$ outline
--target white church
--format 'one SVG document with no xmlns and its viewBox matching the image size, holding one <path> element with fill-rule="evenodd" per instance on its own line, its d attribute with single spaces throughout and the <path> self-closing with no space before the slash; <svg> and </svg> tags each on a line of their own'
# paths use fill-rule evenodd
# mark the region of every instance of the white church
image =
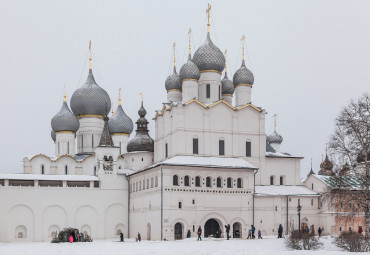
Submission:
<svg viewBox="0 0 370 255">
<path fill-rule="evenodd" d="M 148 122 L 142 100 L 135 126 L 130 117 L 125 114 L 120 99 L 118 107 L 110 118 L 111 100 L 107 92 L 95 82 L 90 54 L 90 67 L 86 82 L 74 92 L 69 103 L 65 94 L 62 108 L 51 120 L 51 136 L 55 145 L 55 155 L 41 154 L 23 157 L 23 174 L 0 174 L 0 242 L 29 241 L 49 241 L 63 228 L 72 227 L 90 235 L 94 239 L 118 238 L 120 232 L 130 239 L 140 233 L 145 240 L 172 240 L 185 238 L 188 230 L 194 238 L 199 225 L 203 230 L 203 237 L 213 236 L 220 227 L 224 232 L 224 225 L 230 224 L 232 233 L 238 229 L 242 238 L 246 238 L 248 230 L 252 224 L 265 235 L 277 235 L 278 226 L 282 224 L 285 233 L 293 226 L 298 227 L 297 205 L 302 205 L 301 222 L 309 226 L 322 227 L 329 233 L 333 223 L 323 211 L 319 194 L 310 183 L 303 183 L 300 176 L 300 162 L 302 157 L 281 152 L 279 148 L 284 139 L 276 131 L 266 136 L 265 127 L 266 110 L 253 104 L 252 93 L 254 82 L 253 73 L 245 66 L 243 46 L 243 58 L 240 68 L 232 75 L 227 73 L 224 55 L 212 41 L 208 23 L 208 32 L 205 41 L 192 56 L 189 42 L 189 56 L 178 72 L 174 61 L 173 73 L 165 81 L 168 101 L 162 104 L 154 119 L 155 129 L 154 140 L 149 136 Z"/>
</svg>

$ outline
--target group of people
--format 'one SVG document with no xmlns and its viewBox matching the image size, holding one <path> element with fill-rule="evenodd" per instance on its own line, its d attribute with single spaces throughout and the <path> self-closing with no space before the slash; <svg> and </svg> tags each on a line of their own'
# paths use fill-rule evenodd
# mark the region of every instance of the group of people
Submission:
<svg viewBox="0 0 370 255">
<path fill-rule="evenodd" d="M 248 231 L 248 235 L 247 239 L 255 239 L 255 231 L 256 229 L 254 225 L 251 225 L 251 227 Z M 259 230 L 257 231 L 258 239 L 262 239 L 262 234 L 261 230 Z"/>
</svg>

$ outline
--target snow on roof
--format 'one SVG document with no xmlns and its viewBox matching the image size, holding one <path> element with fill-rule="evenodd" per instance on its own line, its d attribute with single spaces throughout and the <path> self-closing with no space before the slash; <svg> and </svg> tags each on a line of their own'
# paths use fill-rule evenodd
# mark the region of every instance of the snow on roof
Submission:
<svg viewBox="0 0 370 255">
<path fill-rule="evenodd" d="M 126 175 L 134 173 L 136 171 L 129 169 L 119 169 L 118 172 L 118 174 L 125 174 Z"/>
<path fill-rule="evenodd" d="M 38 154 L 34 155 L 27 155 L 24 157 L 28 159 L 29 160 L 30 160 L 37 157 L 41 156 L 42 157 L 46 157 L 50 159 L 51 161 L 55 161 L 61 158 L 66 157 L 72 158 L 77 161 L 82 161 L 86 158 L 91 156 L 94 154 L 77 154 L 73 157 L 68 155 L 63 155 L 58 157 L 54 155 L 41 154 Z"/>
<path fill-rule="evenodd" d="M 0 179 L 24 180 L 59 180 L 64 181 L 62 180 L 71 181 L 99 181 L 99 178 L 95 176 L 85 175 L 65 175 L 37 174 L 9 174 L 3 173 L 5 174 L 0 174 Z"/>
<path fill-rule="evenodd" d="M 313 176 L 315 177 L 330 187 L 334 188 L 335 187 L 340 187 L 347 188 L 353 190 L 361 190 L 362 183 L 361 180 L 357 179 L 356 177 L 350 176 L 337 177 L 335 176 L 328 176 L 324 175 L 314 174 Z"/>
<path fill-rule="evenodd" d="M 291 195 L 308 196 L 319 196 L 319 194 L 311 190 L 304 186 L 287 186 L 283 185 L 277 186 L 272 185 L 270 186 L 255 186 L 255 195 L 258 196 L 282 196 Z"/>
<path fill-rule="evenodd" d="M 296 156 L 292 156 L 292 155 L 288 153 L 278 152 L 268 152 L 267 150 L 266 155 L 268 157 L 273 157 L 288 158 L 302 158 L 304 157 Z"/>
<path fill-rule="evenodd" d="M 254 165 L 241 158 L 235 158 L 213 157 L 191 156 L 176 156 L 165 160 L 161 163 L 159 164 L 168 165 L 176 165 L 199 166 L 210 167 L 225 168 L 241 168 L 258 169 Z"/>
</svg>

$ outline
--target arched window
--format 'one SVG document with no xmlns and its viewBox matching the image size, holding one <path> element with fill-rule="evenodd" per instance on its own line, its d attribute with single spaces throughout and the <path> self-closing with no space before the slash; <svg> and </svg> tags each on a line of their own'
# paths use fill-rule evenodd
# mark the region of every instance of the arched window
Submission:
<svg viewBox="0 0 370 255">
<path fill-rule="evenodd" d="M 237 188 L 242 188 L 242 178 L 238 178 L 237 181 Z"/>
<path fill-rule="evenodd" d="M 147 179 L 147 181 L 146 188 L 149 189 L 149 179 Z"/>
<path fill-rule="evenodd" d="M 94 166 L 94 176 L 98 175 L 97 174 L 97 168 L 98 167 Z"/>
<path fill-rule="evenodd" d="M 65 175 L 68 175 L 68 167 L 69 166 L 65 165 Z"/>
<path fill-rule="evenodd" d="M 185 176 L 184 179 L 184 185 L 186 186 L 190 186 L 190 177 L 189 176 Z"/>
<path fill-rule="evenodd" d="M 173 178 L 173 184 L 174 186 L 178 186 L 179 184 L 178 180 L 178 176 L 176 175 L 174 175 Z"/>
<path fill-rule="evenodd" d="M 182 209 L 182 202 L 179 202 L 179 209 Z"/>
<path fill-rule="evenodd" d="M 145 180 L 142 181 L 143 185 L 143 190 L 145 190 Z"/>
<path fill-rule="evenodd" d="M 44 167 L 44 165 L 41 165 L 41 174 L 45 174 Z"/>
<path fill-rule="evenodd" d="M 139 181 L 139 191 L 143 190 L 142 189 L 142 183 L 143 182 Z"/>
<path fill-rule="evenodd" d="M 207 177 L 206 180 L 206 187 L 211 187 L 211 177 Z"/>
<path fill-rule="evenodd" d="M 270 176 L 270 185 L 274 185 L 274 176 Z"/>
<path fill-rule="evenodd" d="M 206 98 L 210 98 L 210 93 L 211 95 L 210 88 L 210 84 L 206 84 Z"/>
<path fill-rule="evenodd" d="M 151 188 L 153 188 L 154 184 L 154 180 L 152 176 L 151 181 Z"/>
<path fill-rule="evenodd" d="M 230 177 L 228 178 L 227 179 L 227 186 L 228 188 L 232 188 L 232 178 Z"/>
<path fill-rule="evenodd" d="M 155 187 L 158 187 L 158 177 L 156 175 L 155 180 Z"/>
<path fill-rule="evenodd" d="M 135 191 L 138 191 L 138 182 L 137 181 L 135 185 L 136 185 Z"/>
<path fill-rule="evenodd" d="M 223 178 L 219 177 L 217 179 L 217 187 L 220 188 L 222 187 L 222 179 Z"/>
<path fill-rule="evenodd" d="M 225 155 L 225 141 L 222 139 L 220 139 L 219 142 L 219 155 Z"/>
<path fill-rule="evenodd" d="M 200 187 L 201 185 L 201 181 L 199 176 L 197 176 L 195 180 L 195 185 L 196 187 Z"/>
</svg>

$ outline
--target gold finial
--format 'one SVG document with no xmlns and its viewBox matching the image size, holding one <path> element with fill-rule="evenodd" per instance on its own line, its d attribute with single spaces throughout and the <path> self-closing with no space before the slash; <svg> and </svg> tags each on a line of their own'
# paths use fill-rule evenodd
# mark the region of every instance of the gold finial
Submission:
<svg viewBox="0 0 370 255">
<path fill-rule="evenodd" d="M 278 115 L 276 114 L 273 115 L 274 119 L 274 132 L 276 132 L 276 120 Z"/>
<path fill-rule="evenodd" d="M 141 101 L 143 101 L 143 93 L 138 94 L 141 96 Z"/>
<path fill-rule="evenodd" d="M 89 61 L 89 69 L 92 69 L 92 64 L 91 63 L 92 59 L 91 52 L 91 39 L 89 42 L 89 54 L 90 52 Z"/>
<path fill-rule="evenodd" d="M 211 6 L 208 2 L 208 7 L 206 11 L 206 12 L 208 16 L 207 31 L 210 32 L 210 14 Z"/>
<path fill-rule="evenodd" d="M 227 63 L 226 59 L 227 55 L 227 51 L 226 48 L 224 52 L 225 64 L 225 74 L 227 71 L 227 66 L 226 61 Z"/>
<path fill-rule="evenodd" d="M 312 168 L 312 157 L 311 159 L 311 170 Z"/>
<path fill-rule="evenodd" d="M 64 93 L 63 102 L 66 102 L 66 87 L 64 84 Z"/>
<path fill-rule="evenodd" d="M 119 105 L 121 105 L 121 88 L 119 88 Z"/>
<path fill-rule="evenodd" d="M 114 115 L 113 104 L 113 100 L 112 103 L 112 117 Z"/>
<path fill-rule="evenodd" d="M 176 44 L 174 41 L 173 46 L 174 60 L 174 68 L 176 65 L 175 50 Z"/>
<path fill-rule="evenodd" d="M 189 55 L 191 55 L 191 33 L 192 31 L 190 27 L 188 31 L 189 43 Z"/>
<path fill-rule="evenodd" d="M 245 58 L 245 38 L 246 38 L 244 34 L 241 39 L 242 43 L 242 51 L 243 61 Z"/>
</svg>

